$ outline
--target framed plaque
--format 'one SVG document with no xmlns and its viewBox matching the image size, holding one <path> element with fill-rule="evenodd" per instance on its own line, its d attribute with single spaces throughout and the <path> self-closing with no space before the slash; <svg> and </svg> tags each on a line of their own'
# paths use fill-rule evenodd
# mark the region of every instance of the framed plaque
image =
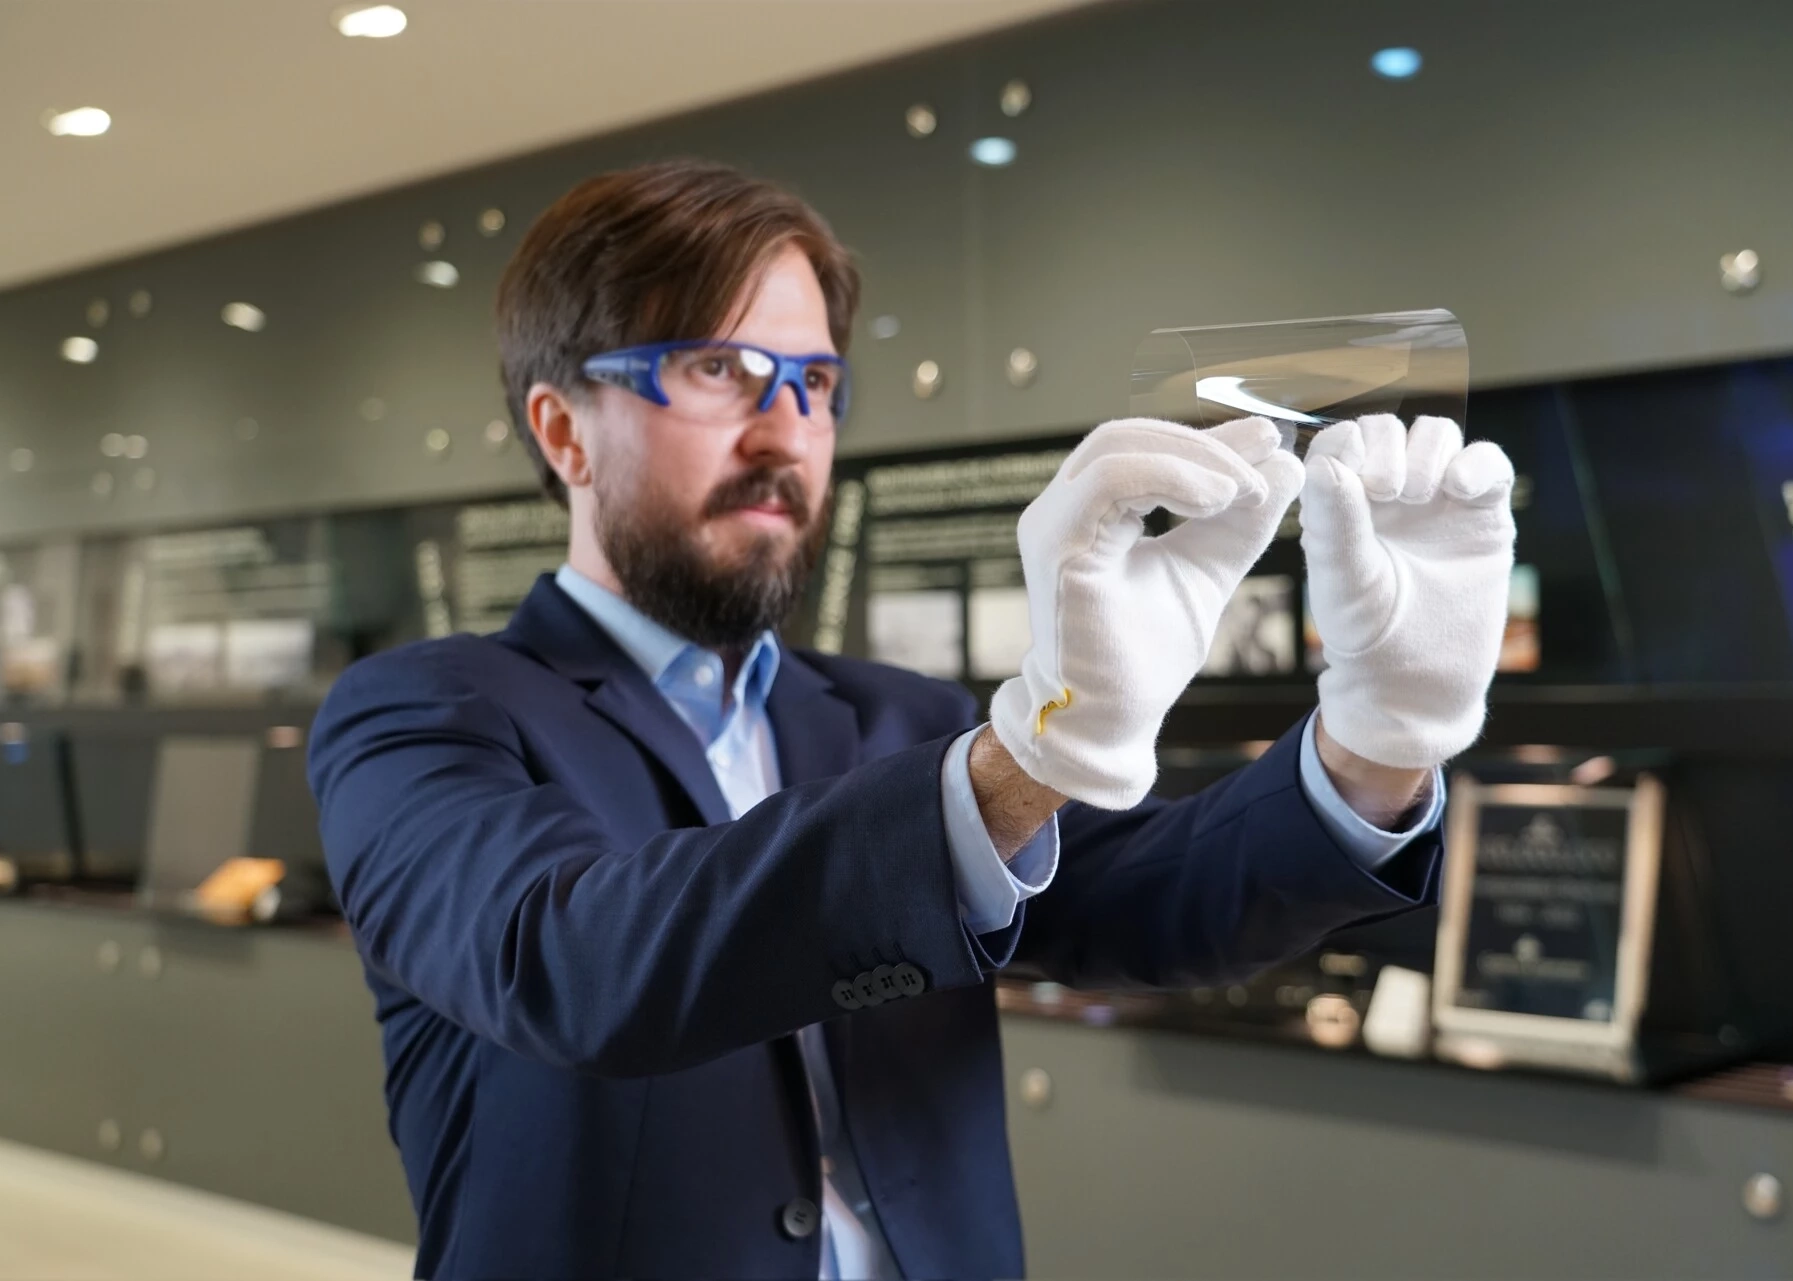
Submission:
<svg viewBox="0 0 1793 1281">
<path fill-rule="evenodd" d="M 1446 835 L 1446 862 L 1436 957 L 1433 1009 L 1438 1055 L 1477 1067 L 1528 1066 L 1583 1072 L 1623 1081 L 1638 1079 L 1637 1030 L 1646 1002 L 1662 841 L 1664 790 L 1655 776 L 1640 774 L 1633 785 L 1600 787 L 1524 783 L 1485 785 L 1464 774 L 1453 779 Z"/>
</svg>

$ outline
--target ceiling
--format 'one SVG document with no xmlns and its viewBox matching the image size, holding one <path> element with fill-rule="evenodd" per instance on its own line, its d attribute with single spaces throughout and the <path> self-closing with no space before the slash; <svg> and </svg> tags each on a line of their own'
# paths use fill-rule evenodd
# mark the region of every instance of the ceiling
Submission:
<svg viewBox="0 0 1793 1281">
<path fill-rule="evenodd" d="M 1087 0 L 399 0 L 411 23 L 393 40 L 345 39 L 330 22 L 339 0 L 0 0 L 0 288 L 51 275 L 936 44 L 1074 6 Z M 91 139 L 53 137 L 41 124 L 45 112 L 99 106 L 114 117 L 110 133 Z"/>
</svg>

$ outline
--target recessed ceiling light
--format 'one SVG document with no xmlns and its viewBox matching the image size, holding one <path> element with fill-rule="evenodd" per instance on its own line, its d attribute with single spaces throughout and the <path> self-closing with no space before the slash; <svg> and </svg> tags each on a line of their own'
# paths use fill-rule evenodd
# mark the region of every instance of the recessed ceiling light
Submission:
<svg viewBox="0 0 1793 1281">
<path fill-rule="evenodd" d="M 76 336 L 65 339 L 61 346 L 61 356 L 70 363 L 84 364 L 92 363 L 97 357 L 99 349 L 98 343 L 90 337 L 82 336 Z"/>
<path fill-rule="evenodd" d="M 233 302 L 226 305 L 221 312 L 221 318 L 225 324 L 252 333 L 261 331 L 266 325 L 266 316 L 262 310 L 250 304 L 239 302 Z"/>
<path fill-rule="evenodd" d="M 403 11 L 395 6 L 383 5 L 352 5 L 336 10 L 332 20 L 340 33 L 347 37 L 374 38 L 390 38 L 406 30 L 407 18 Z"/>
<path fill-rule="evenodd" d="M 1378 75 L 1391 79 L 1405 79 L 1416 75 L 1423 65 L 1423 58 L 1417 50 L 1409 47 L 1389 47 L 1378 51 L 1371 57 L 1371 66 Z"/>
<path fill-rule="evenodd" d="M 1728 253 L 1720 257 L 1721 282 L 1725 290 L 1736 293 L 1752 292 L 1762 279 L 1759 255 L 1754 250 L 1745 249 L 1734 253 Z"/>
<path fill-rule="evenodd" d="M 991 136 L 978 139 L 972 143 L 969 150 L 972 160 L 981 165 L 992 167 L 1006 166 L 1014 161 L 1017 151 L 1015 143 L 1006 137 Z"/>
<path fill-rule="evenodd" d="M 90 137 L 102 135 L 110 129 L 111 117 L 106 111 L 93 107 L 83 107 L 63 112 L 51 111 L 44 116 L 44 126 L 52 135 L 59 136 Z"/>
</svg>

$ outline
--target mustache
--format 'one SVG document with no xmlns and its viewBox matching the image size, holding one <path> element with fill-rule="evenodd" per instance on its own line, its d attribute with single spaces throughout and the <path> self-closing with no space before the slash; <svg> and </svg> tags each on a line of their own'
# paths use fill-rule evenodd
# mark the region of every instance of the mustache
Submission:
<svg viewBox="0 0 1793 1281">
<path fill-rule="evenodd" d="M 712 518 L 736 510 L 776 501 L 785 507 L 798 528 L 808 527 L 811 516 L 811 505 L 802 483 L 793 471 L 759 468 L 733 477 L 717 485 L 705 501 L 702 514 L 706 518 Z"/>
</svg>

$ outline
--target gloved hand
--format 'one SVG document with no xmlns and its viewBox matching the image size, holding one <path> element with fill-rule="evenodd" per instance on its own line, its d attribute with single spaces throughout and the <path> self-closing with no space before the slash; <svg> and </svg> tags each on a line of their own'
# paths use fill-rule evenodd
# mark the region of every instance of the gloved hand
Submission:
<svg viewBox="0 0 1793 1281">
<path fill-rule="evenodd" d="M 1311 608 L 1328 667 L 1319 675 L 1320 715 L 1328 735 L 1355 754 L 1389 767 L 1422 768 L 1437 765 L 1468 747 L 1480 732 L 1505 625 L 1515 532 L 1510 506 L 1514 469 L 1498 445 L 1483 441 L 1464 446 L 1460 429 L 1447 418 L 1419 417 L 1409 431 L 1391 414 L 1327 426 L 1309 445 L 1300 516 Z"/>
<path fill-rule="evenodd" d="M 1302 481 L 1301 463 L 1278 448 L 1278 431 L 1264 419 L 1250 417 L 1202 432 L 1177 423 L 1132 418 L 1100 425 L 1072 452 L 1045 490 L 1020 516 L 1018 535 L 1028 592 L 1032 640 L 1020 675 L 1002 684 L 992 701 L 994 733 L 1028 775 L 1063 794 L 1106 809 L 1127 809 L 1142 801 L 1156 777 L 1155 741 L 1164 716 L 1205 661 L 1222 608 L 1269 542 Z M 1144 536 L 1143 518 L 1158 506 L 1188 519 L 1160 537 Z"/>
</svg>

